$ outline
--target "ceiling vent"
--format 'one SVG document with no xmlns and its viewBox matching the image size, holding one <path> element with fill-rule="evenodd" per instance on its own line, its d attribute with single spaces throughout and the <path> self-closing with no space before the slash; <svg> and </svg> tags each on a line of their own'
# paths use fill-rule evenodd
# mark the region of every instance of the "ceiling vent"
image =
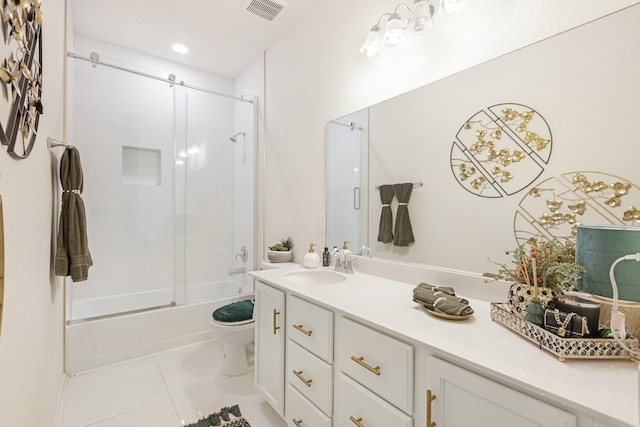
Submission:
<svg viewBox="0 0 640 427">
<path fill-rule="evenodd" d="M 273 21 L 288 4 L 279 0 L 248 0 L 243 3 L 241 7 L 245 12 L 263 19 L 267 21 Z"/>
</svg>

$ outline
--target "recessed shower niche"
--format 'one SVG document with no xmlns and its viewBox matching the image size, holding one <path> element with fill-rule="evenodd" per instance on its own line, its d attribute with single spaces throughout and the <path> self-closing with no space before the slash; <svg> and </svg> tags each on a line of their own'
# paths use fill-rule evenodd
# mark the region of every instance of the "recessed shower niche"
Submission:
<svg viewBox="0 0 640 427">
<path fill-rule="evenodd" d="M 122 146 L 122 183 L 127 184 L 157 186 L 161 186 L 161 150 L 136 147 Z"/>
</svg>

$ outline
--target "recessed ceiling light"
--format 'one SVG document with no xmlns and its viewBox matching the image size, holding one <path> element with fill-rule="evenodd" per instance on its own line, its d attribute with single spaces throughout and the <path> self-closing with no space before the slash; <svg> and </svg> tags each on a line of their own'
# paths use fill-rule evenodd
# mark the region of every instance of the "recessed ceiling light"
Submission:
<svg viewBox="0 0 640 427">
<path fill-rule="evenodd" d="M 175 43 L 177 44 L 172 45 L 172 49 L 176 52 L 181 54 L 185 54 L 188 53 L 189 49 L 184 45 L 179 43 Z"/>
</svg>

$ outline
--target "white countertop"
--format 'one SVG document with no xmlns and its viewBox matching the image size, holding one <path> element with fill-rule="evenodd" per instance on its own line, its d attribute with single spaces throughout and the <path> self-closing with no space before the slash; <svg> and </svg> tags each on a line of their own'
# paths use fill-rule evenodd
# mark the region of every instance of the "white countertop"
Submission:
<svg viewBox="0 0 640 427">
<path fill-rule="evenodd" d="M 286 279 L 285 273 L 292 270 L 275 269 L 249 273 L 264 282 L 365 322 L 370 323 L 392 334 L 419 345 L 424 345 L 436 355 L 505 384 L 552 403 L 559 407 L 566 406 L 608 422 L 633 427 L 640 426 L 639 381 L 637 363 L 624 360 L 569 360 L 562 362 L 555 356 L 490 319 L 490 302 L 468 298 L 475 313 L 470 319 L 459 321 L 444 320 L 432 316 L 411 299 L 414 285 L 363 273 L 344 274 L 347 280 L 336 284 L 299 284 Z M 466 297 L 463 289 L 454 285 L 459 296 Z M 452 283 L 434 283 L 430 284 L 452 286 Z"/>
</svg>

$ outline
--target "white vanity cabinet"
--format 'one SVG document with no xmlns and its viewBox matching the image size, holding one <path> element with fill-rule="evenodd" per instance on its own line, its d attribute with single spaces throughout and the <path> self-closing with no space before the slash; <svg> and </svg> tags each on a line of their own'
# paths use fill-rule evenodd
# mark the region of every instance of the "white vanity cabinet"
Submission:
<svg viewBox="0 0 640 427">
<path fill-rule="evenodd" d="M 336 321 L 336 335 L 335 366 L 339 372 L 336 376 L 336 389 L 334 426 L 382 427 L 387 426 L 408 427 L 413 425 L 412 417 L 413 409 L 413 381 L 414 375 L 413 364 L 413 346 L 345 317 L 339 317 Z"/>
<path fill-rule="evenodd" d="M 603 361 L 596 363 L 560 362 L 491 320 L 489 302 L 472 299 L 475 315 L 466 322 L 447 321 L 428 315 L 411 300 L 413 285 L 362 273 L 351 274 L 339 284 L 310 284 L 291 281 L 283 271 L 266 270 L 252 273 L 256 279 L 256 384 L 259 391 L 291 427 L 528 427 L 638 427 L 637 366 L 625 361 Z"/>
<path fill-rule="evenodd" d="M 333 312 L 292 295 L 287 295 L 287 319 L 286 368 L 287 390 L 285 410 L 285 419 L 290 426 L 300 427 L 311 426 L 330 427 L 333 409 Z"/>
<path fill-rule="evenodd" d="M 284 372 L 285 362 L 285 293 L 261 282 L 255 281 L 255 312 L 254 316 L 256 320 L 255 353 L 255 379 L 256 387 L 279 415 L 284 416 L 285 380 Z"/>
<path fill-rule="evenodd" d="M 468 426 L 481 427 L 574 427 L 578 425 L 577 416 L 476 374 L 435 357 L 428 357 L 426 370 L 428 375 L 427 388 L 415 398 L 424 399 L 426 426 L 450 427 Z"/>
</svg>

